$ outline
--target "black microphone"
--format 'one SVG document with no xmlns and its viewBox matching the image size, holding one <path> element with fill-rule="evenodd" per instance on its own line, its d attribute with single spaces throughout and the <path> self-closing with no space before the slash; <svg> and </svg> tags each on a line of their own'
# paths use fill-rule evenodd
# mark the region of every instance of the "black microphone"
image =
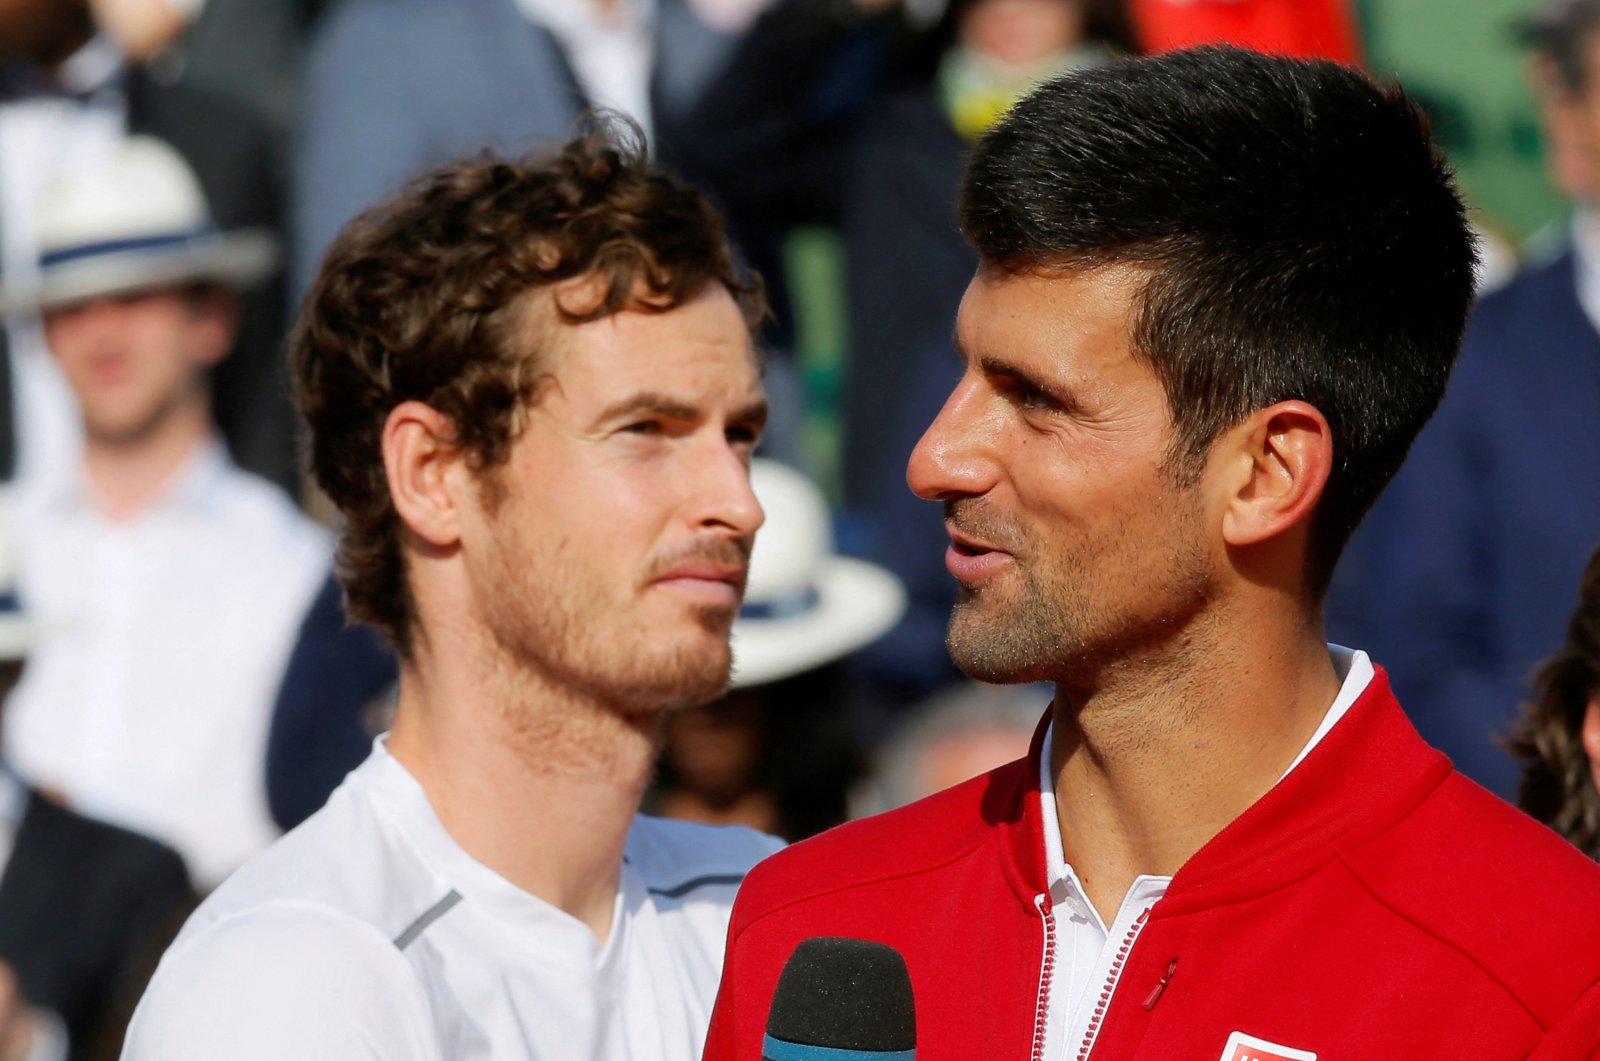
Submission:
<svg viewBox="0 0 1600 1061">
<path fill-rule="evenodd" d="M 916 1038 L 915 1006 L 909 974 L 901 953 L 885 944 L 847 937 L 814 937 L 800 942 L 785 965 L 773 996 L 762 1053 L 763 1061 L 914 1061 Z"/>
</svg>

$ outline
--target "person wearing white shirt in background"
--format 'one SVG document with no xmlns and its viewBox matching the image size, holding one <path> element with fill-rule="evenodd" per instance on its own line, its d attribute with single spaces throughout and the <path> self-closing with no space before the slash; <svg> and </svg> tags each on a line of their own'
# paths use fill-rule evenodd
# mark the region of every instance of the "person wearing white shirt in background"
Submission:
<svg viewBox="0 0 1600 1061">
<path fill-rule="evenodd" d="M 639 817 L 664 710 L 716 698 L 730 678 L 730 639 L 762 510 L 749 485 L 749 461 L 767 415 L 750 330 L 763 310 L 756 285 L 737 273 L 720 219 L 697 191 L 648 169 L 636 127 L 615 142 L 597 130 L 546 161 L 477 158 L 444 167 L 351 223 L 334 243 L 307 297 L 292 349 L 315 478 L 345 517 L 339 567 L 350 614 L 385 633 L 402 658 L 394 726 L 321 810 L 232 877 L 197 911 L 163 961 L 130 1026 L 127 1061 L 233 1058 L 398 1059 L 581 1058 L 699 1061 L 733 894 L 748 867 L 781 845 L 756 831 Z"/>
<path fill-rule="evenodd" d="M 131 137 L 95 165 L 62 171 L 53 183 L 40 212 L 40 282 L 35 292 L 0 291 L 8 309 L 42 310 L 46 342 L 76 396 L 86 443 L 75 477 L 16 489 L 21 588 L 47 630 L 5 714 L 5 740 L 24 774 L 63 795 L 77 809 L 162 839 L 182 853 L 198 886 L 207 890 L 274 837 L 260 773 L 270 708 L 299 620 L 331 562 L 331 538 L 269 484 L 232 466 L 212 423 L 206 377 L 234 343 L 239 289 L 269 273 L 276 253 L 271 240 L 257 231 L 216 233 L 194 175 L 173 148 L 153 138 Z"/>
<path fill-rule="evenodd" d="M 186 872 L 178 853 L 146 837 L 79 815 L 59 805 L 15 770 L 0 742 L 0 1061 L 102 1061 L 119 1050 L 128 1018 L 160 954 L 195 903 Z M 0 708 L 26 669 L 27 657 L 45 633 L 17 591 L 16 538 L 11 511 L 0 501 Z"/>
</svg>

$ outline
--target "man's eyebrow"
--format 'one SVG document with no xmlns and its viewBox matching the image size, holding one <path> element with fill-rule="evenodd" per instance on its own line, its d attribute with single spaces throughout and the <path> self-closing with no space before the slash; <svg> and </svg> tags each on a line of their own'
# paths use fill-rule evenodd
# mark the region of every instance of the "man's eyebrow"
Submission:
<svg viewBox="0 0 1600 1061">
<path fill-rule="evenodd" d="M 682 400 L 657 392 L 639 392 L 620 400 L 605 408 L 597 418 L 597 422 L 609 422 L 642 415 L 653 416 L 671 420 L 694 420 L 704 415 L 703 410 Z M 729 418 L 733 421 L 764 425 L 768 417 L 768 403 L 765 398 L 758 398 L 735 410 Z"/>
<path fill-rule="evenodd" d="M 1042 394 L 1062 409 L 1070 411 L 1078 409 L 1080 404 L 1078 399 L 1058 382 L 1045 379 L 1028 369 L 994 355 L 985 355 L 977 362 L 984 375 L 1008 377 L 1015 380 L 1022 386 Z"/>
<path fill-rule="evenodd" d="M 671 419 L 693 419 L 700 415 L 700 410 L 683 401 L 658 392 L 646 392 L 635 393 L 605 408 L 597 419 L 602 422 L 625 418 L 638 415 L 651 415 Z"/>
</svg>

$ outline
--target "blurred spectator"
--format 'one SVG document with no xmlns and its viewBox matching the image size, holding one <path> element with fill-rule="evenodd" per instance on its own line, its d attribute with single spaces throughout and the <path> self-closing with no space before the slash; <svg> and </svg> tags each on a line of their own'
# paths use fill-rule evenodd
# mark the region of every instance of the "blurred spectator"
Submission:
<svg viewBox="0 0 1600 1061">
<path fill-rule="evenodd" d="M 126 1023 L 161 952 L 194 902 L 180 856 L 159 843 L 65 810 L 25 783 L 11 767 L 0 745 L 0 1058 L 36 1061 L 66 1057 L 76 1061 L 117 1057 Z M 28 654 L 43 632 L 23 608 L 17 592 L 14 547 L 8 515 L 0 511 L 0 706 L 19 680 Z"/>
<path fill-rule="evenodd" d="M 666 743 L 651 811 L 662 815 L 718 824 L 747 824 L 795 841 L 846 820 L 848 790 L 859 778 L 862 759 L 852 734 L 847 673 L 840 661 L 889 629 L 904 608 L 904 592 L 891 574 L 867 562 L 834 555 L 828 509 L 819 489 L 802 474 L 769 459 L 752 461 L 751 484 L 767 515 L 753 553 L 745 601 L 733 630 L 734 672 L 732 691 L 714 704 L 675 712 L 666 719 Z"/>
<path fill-rule="evenodd" d="M 108 37 L 98 35 L 88 0 L 8 0 L 0 6 L 0 267 L 14 302 L 37 283 L 39 249 L 36 217 L 41 196 L 53 171 L 102 159 L 128 132 L 155 135 L 173 144 L 195 169 L 215 217 L 224 227 L 277 226 L 280 220 L 280 170 L 268 124 L 247 106 L 187 79 L 158 79 L 148 67 L 129 64 Z M 213 408 L 227 443 L 241 465 L 289 487 L 295 483 L 294 421 L 279 350 L 284 318 L 282 292 L 277 284 L 262 284 L 244 300 L 238 350 L 212 375 Z M 66 479 L 76 466 L 81 437 L 69 389 L 45 351 L 36 313 L 13 313 L 0 340 L 7 355 L 0 359 L 0 477 Z"/>
<path fill-rule="evenodd" d="M 318 810 L 344 778 L 371 753 L 373 738 L 390 728 L 399 673 L 399 659 L 392 649 L 369 625 L 349 622 L 340 585 L 330 572 L 301 624 L 273 710 L 267 749 L 266 778 L 269 806 L 275 823 L 286 832 Z"/>
<path fill-rule="evenodd" d="M 1600 552 L 1598 548 L 1590 559 L 1579 588 L 1579 604 L 1570 619 L 1565 643 L 1541 667 L 1534 680 L 1534 698 L 1527 703 L 1510 748 L 1524 763 L 1518 804 L 1593 858 L 1600 859 L 1600 701 Z"/>
<path fill-rule="evenodd" d="M 1366 645 L 1385 662 L 1400 700 L 1425 739 L 1450 755 L 1460 770 L 1505 798 L 1514 798 L 1520 770 L 1502 745 L 1532 668 L 1559 639 L 1567 602 L 1600 529 L 1600 498 L 1593 455 L 1600 452 L 1600 144 L 1600 0 L 1551 0 L 1526 26 L 1526 37 L 1537 48 L 1535 71 L 1548 129 L 1552 175 L 1576 202 L 1569 240 L 1556 257 L 1530 267 L 1507 286 L 1481 298 L 1468 325 L 1460 361 L 1438 412 L 1417 439 L 1404 466 L 1347 548 L 1328 599 L 1328 629 L 1333 641 Z"/>
<path fill-rule="evenodd" d="M 894 809 L 965 781 L 1026 755 L 1032 738 L 1052 700 L 1053 688 L 1047 684 L 996 686 L 969 680 L 947 689 L 911 711 L 879 749 L 870 781 L 855 796 L 852 817 L 859 817 Z"/>
<path fill-rule="evenodd" d="M 944 650 L 944 631 L 955 586 L 940 562 L 947 542 L 936 506 L 917 501 L 904 486 L 905 459 L 953 386 L 959 370 L 949 339 L 957 305 L 977 262 L 957 229 L 954 206 L 966 146 L 1035 83 L 1067 69 L 1106 62 L 1131 43 L 1121 3 L 1102 0 L 955 0 L 934 27 L 918 33 L 898 0 L 782 0 L 758 21 L 691 118 L 690 170 L 723 198 L 741 238 L 768 277 L 781 275 L 779 247 L 791 227 L 814 222 L 838 227 L 843 241 L 849 342 L 844 378 L 844 501 L 850 549 L 889 567 L 907 586 L 911 604 L 903 623 L 868 653 L 866 665 L 892 698 L 913 703 L 956 676 Z"/>
<path fill-rule="evenodd" d="M 270 124 L 277 139 L 285 139 L 294 111 L 304 44 L 315 16 L 328 4 L 322 0 L 89 0 L 96 23 L 130 61 L 145 66 L 159 83 L 188 83 L 232 99 L 256 112 Z"/>
<path fill-rule="evenodd" d="M 731 43 L 729 35 L 706 24 L 687 0 L 347 0 L 329 11 L 317 33 L 307 71 L 302 134 L 296 157 L 294 289 L 302 290 L 334 233 L 360 210 L 396 190 L 406 178 L 449 159 L 488 148 L 515 157 L 544 142 L 557 145 L 569 135 L 579 114 L 593 104 L 620 110 L 641 123 L 658 146 L 673 144 L 674 122 L 693 101 Z M 718 18 L 735 27 L 748 15 L 748 2 L 717 7 Z"/>
<path fill-rule="evenodd" d="M 298 513 L 278 491 L 231 465 L 211 425 L 204 373 L 232 347 L 239 312 L 235 290 L 266 275 L 274 255 L 270 237 L 255 231 L 217 233 L 194 176 L 172 148 L 153 138 L 130 137 L 101 163 L 60 173 L 40 210 L 41 279 L 35 292 L 48 343 L 77 396 L 86 440 L 76 476 L 57 486 L 16 492 L 22 588 L 47 630 L 6 713 L 6 746 L 27 775 L 60 792 L 78 809 L 154 835 L 179 848 L 198 884 L 207 889 L 276 834 L 266 812 L 261 773 L 270 708 L 296 627 L 330 562 L 330 536 Z"/>
</svg>

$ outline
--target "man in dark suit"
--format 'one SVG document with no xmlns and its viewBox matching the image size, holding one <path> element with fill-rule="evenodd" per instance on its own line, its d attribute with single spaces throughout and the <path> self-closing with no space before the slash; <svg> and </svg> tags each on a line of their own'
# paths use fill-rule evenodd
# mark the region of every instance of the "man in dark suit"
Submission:
<svg viewBox="0 0 1600 1061">
<path fill-rule="evenodd" d="M 0 748 L 0 1059 L 66 1057 L 76 1061 L 117 1057 L 127 1020 L 161 952 L 195 901 L 183 864 L 176 852 L 148 838 L 68 811 L 25 783 L 8 765 Z M 0 525 L 0 703 L 17 682 L 35 632 L 16 595 L 10 529 Z"/>
<path fill-rule="evenodd" d="M 1384 657 L 1402 703 L 1423 736 L 1449 755 L 1461 771 L 1506 798 L 1514 798 L 1521 769 L 1504 744 L 1535 666 L 1561 638 L 1586 559 L 1600 536 L 1600 496 L 1593 464 L 1600 447 L 1600 176 L 1600 0 L 1551 0 L 1525 28 L 1537 54 L 1534 70 L 1544 112 L 1552 179 L 1576 202 L 1569 238 L 1554 258 L 1536 263 L 1476 305 L 1446 397 L 1396 478 L 1352 542 L 1329 597 L 1329 637 L 1341 643 L 1366 645 Z"/>
</svg>

